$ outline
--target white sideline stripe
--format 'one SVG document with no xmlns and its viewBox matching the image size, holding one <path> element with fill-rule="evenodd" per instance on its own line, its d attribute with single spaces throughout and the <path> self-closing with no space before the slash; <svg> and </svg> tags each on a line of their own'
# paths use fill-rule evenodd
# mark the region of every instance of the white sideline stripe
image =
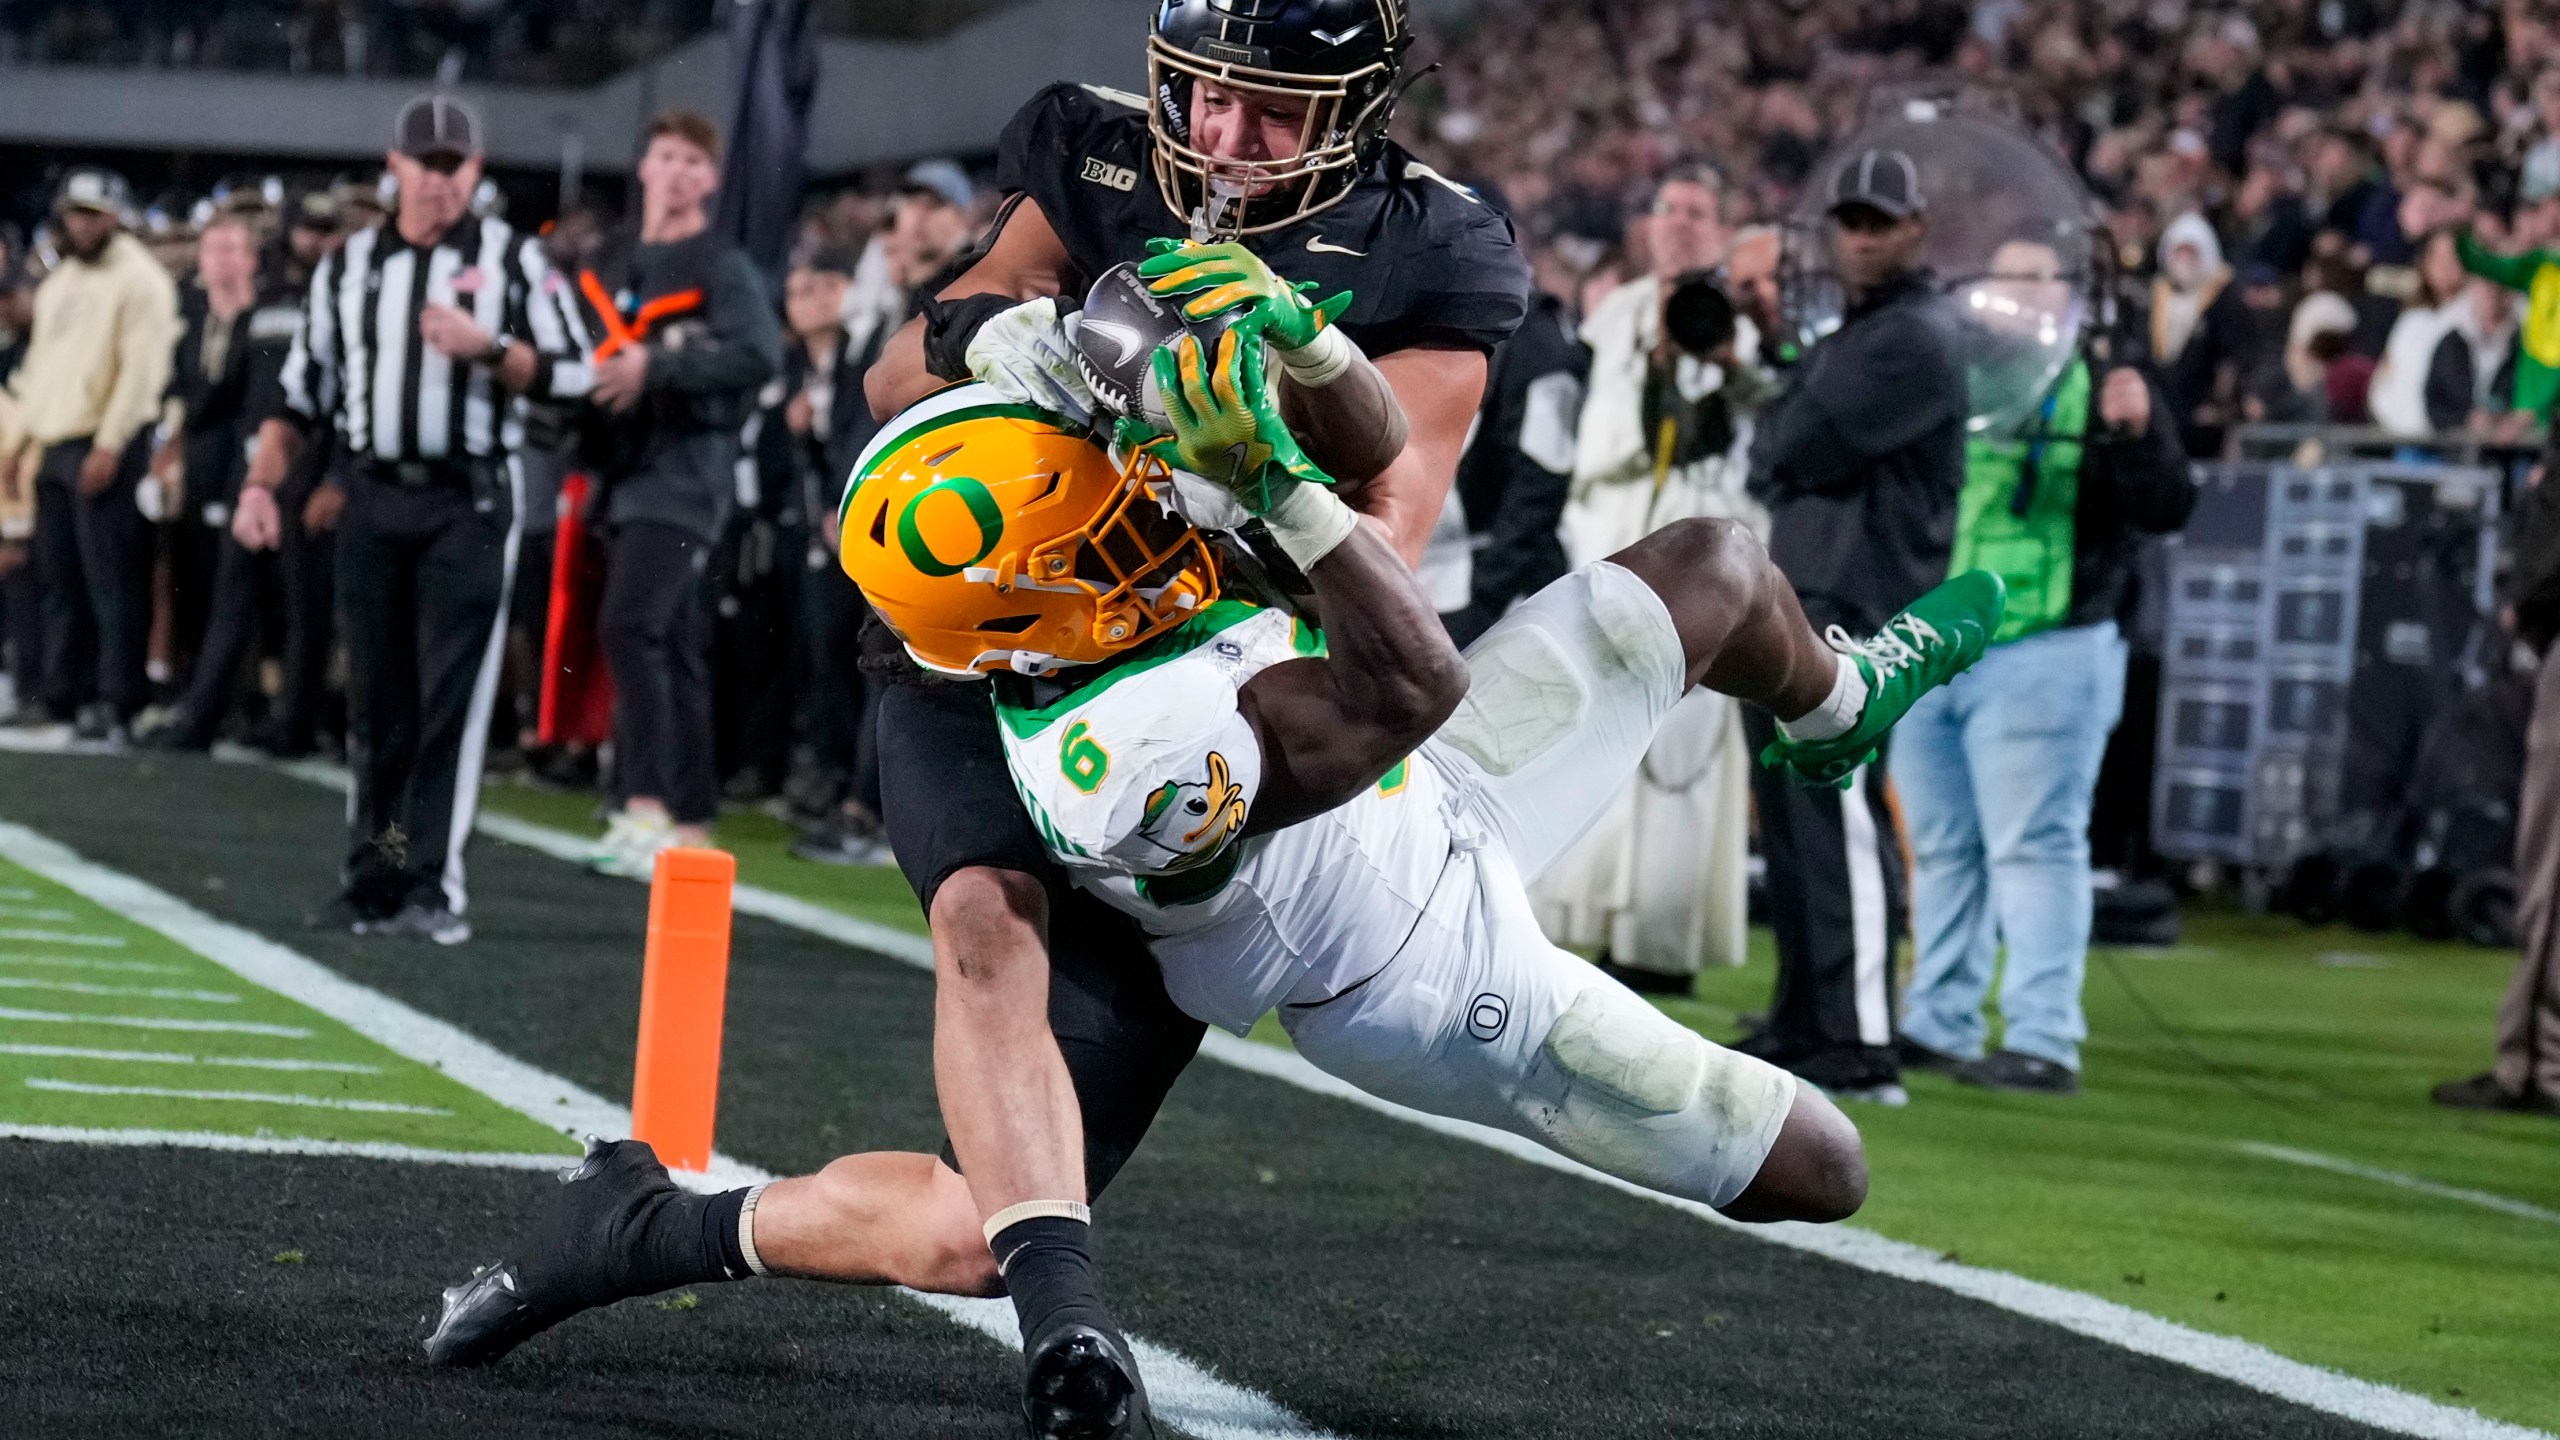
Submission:
<svg viewBox="0 0 2560 1440">
<path fill-rule="evenodd" d="M 23 1082 L 27 1088 L 43 1091 L 103 1096 L 129 1096 L 219 1102 L 291 1106 L 361 1112 L 448 1116 L 454 1113 L 448 1109 L 395 1102 L 337 1098 L 284 1093 L 216 1091 L 147 1086 L 102 1085 L 31 1076 Z"/>
<path fill-rule="evenodd" d="M 36 892 L 22 887 L 0 887 L 0 900 L 21 901 L 31 901 L 37 898 Z"/>
<path fill-rule="evenodd" d="M 281 993 L 511 1108 L 572 1135 L 628 1136 L 629 1110 L 505 1054 L 453 1026 L 352 981 L 261 936 L 212 917 L 146 883 L 114 872 L 21 825 L 0 821 L 0 855 L 266 988 Z M 1178 1354 L 1132 1335 L 1157 1415 L 1204 1440 L 1340 1440 L 1307 1426 L 1268 1398 L 1231 1384 Z M 715 1152 L 709 1172 L 676 1174 L 688 1188 L 710 1192 L 769 1182 L 773 1174 Z M 295 1144 L 266 1153 L 372 1154 L 362 1149 L 320 1151 Z M 1008 1349 L 1019 1350 L 1019 1337 L 1010 1322 L 994 1335 Z M 576 1164 L 571 1157 L 541 1157 L 537 1168 L 566 1169 Z M 569 839 L 572 853 L 583 857 L 586 844 Z M 464 1156 L 455 1163 L 484 1163 L 481 1156 Z M 0 1133 L 20 1133 L 29 1127 L 0 1127 Z M 917 1296 L 938 1309 L 939 1298 Z"/>
<path fill-rule="evenodd" d="M 2153 1356 L 2327 1413 L 2429 1440 L 2555 1440 L 2549 1433 L 2503 1422 L 2402 1390 L 2293 1360 L 2252 1342 L 2193 1329 L 2101 1298 L 1999 1271 L 1951 1262 L 1929 1250 L 1848 1226 L 1737 1225 L 1706 1206 L 1660 1194 L 1612 1177 L 1505 1132 L 1433 1116 L 1378 1099 L 1321 1071 L 1293 1051 L 1244 1040 L 1212 1028 L 1203 1040 L 1202 1056 L 1637 1196 L 1764 1240 L 1892 1277 L 1933 1285 L 2133 1352 Z M 929 971 L 934 963 L 930 939 L 746 884 L 736 886 L 734 908 Z M 483 813 L 478 828 L 491 835 L 575 863 L 583 860 L 592 843 L 570 833 L 509 817 Z"/>
<path fill-rule="evenodd" d="M 2384 1184 L 2543 1223 L 2560 1224 L 2560 1213 L 2492 1192 L 2454 1186 L 2315 1152 L 2256 1142 L 2238 1142 L 2233 1148 L 2257 1157 Z"/>
<path fill-rule="evenodd" d="M 314 1033 L 307 1028 L 259 1022 L 216 1021 L 137 1016 L 125 1016 L 29 1010 L 0 1006 L 0 1021 L 82 1024 L 195 1033 L 226 1033 L 251 1034 L 292 1039 L 308 1039 Z"/>
<path fill-rule="evenodd" d="M 1202 1440 L 1339 1440 L 1329 1432 L 1318 1431 L 1267 1397 L 1220 1380 L 1214 1373 L 1171 1351 L 1132 1337 L 1131 1344 L 1156 1413 Z M 1010 1348 L 1020 1346 L 1018 1321 L 1009 1301 L 974 1299 L 906 1291 L 905 1295 Z"/>
<path fill-rule="evenodd" d="M 0 928 L 0 940 L 24 941 L 38 943 L 53 943 L 106 948 L 124 948 L 129 942 L 123 937 L 74 932 L 16 928 Z"/>
<path fill-rule="evenodd" d="M 256 1057 L 199 1056 L 175 1052 L 144 1052 L 105 1050 L 75 1047 L 21 1044 L 0 1044 L 0 1054 L 42 1058 L 86 1059 L 122 1063 L 191 1064 L 298 1072 L 328 1072 L 358 1074 L 382 1074 L 381 1067 L 351 1062 L 335 1062 Z"/>
<path fill-rule="evenodd" d="M 192 1001 L 208 1003 L 238 1004 L 242 997 L 236 993 L 169 987 L 106 985 L 73 981 L 58 981 L 0 975 L 0 988 L 27 989 L 110 997 L 135 997 Z"/>
<path fill-rule="evenodd" d="M 173 974 L 184 973 L 184 967 L 140 961 L 125 961 L 12 954 L 0 954 L 0 965 L 14 965 L 77 969 L 126 973 L 148 973 Z"/>
<path fill-rule="evenodd" d="M 0 904 L 0 917 L 51 922 L 75 922 L 79 917 L 72 912 L 47 907 Z"/>
<path fill-rule="evenodd" d="M 171 1147 L 270 1155 L 307 1155 L 562 1172 L 576 1165 L 576 1156 L 522 1153 L 445 1151 L 381 1142 L 353 1142 L 268 1136 L 241 1136 L 212 1132 L 153 1130 L 114 1130 L 0 1123 L 0 1139 L 122 1147 Z"/>
<path fill-rule="evenodd" d="M 2429 1440 L 2552 1440 L 2549 1434 L 2436 1402 L 2426 1397 L 2284 1357 L 2252 1342 L 2199 1331 L 2087 1294 L 2002 1272 L 1950 1261 L 1935 1252 L 1852 1227 L 1798 1224 L 1738 1225 L 1702 1204 L 1660 1194 L 1612 1177 L 1505 1132 L 1429 1115 L 1379 1099 L 1322 1072 L 1295 1052 L 1247 1041 L 1213 1029 L 1205 1036 L 1202 1055 L 1352 1104 L 1679 1210 L 1749 1236 L 1894 1277 L 1937 1286 L 2117 1347 L 2167 1360 L 2320 1411 Z"/>
</svg>

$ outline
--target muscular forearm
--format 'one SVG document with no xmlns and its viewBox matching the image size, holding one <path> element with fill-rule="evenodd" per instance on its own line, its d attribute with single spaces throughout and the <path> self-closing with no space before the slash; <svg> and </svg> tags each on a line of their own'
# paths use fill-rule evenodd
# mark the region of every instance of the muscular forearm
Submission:
<svg viewBox="0 0 2560 1440">
<path fill-rule="evenodd" d="M 1311 459 L 1330 474 L 1350 484 L 1364 484 L 1383 474 L 1406 450 L 1411 427 L 1401 401 L 1378 366 L 1344 338 L 1335 354 L 1303 365 L 1285 354 L 1278 385 L 1283 417 Z"/>
<path fill-rule="evenodd" d="M 943 384 L 927 370 L 924 348 L 924 321 L 921 317 L 908 321 L 886 343 L 864 376 L 865 396 L 876 419 L 884 422 Z"/>
<path fill-rule="evenodd" d="M 1376 781 L 1444 724 L 1468 689 L 1465 665 L 1401 555 L 1377 523 L 1362 519 L 1342 542 L 1307 569 L 1326 623 L 1327 658 L 1273 667 L 1245 686 L 1241 702 L 1263 745 L 1265 780 L 1246 833 L 1273 831 L 1335 808 Z"/>
</svg>

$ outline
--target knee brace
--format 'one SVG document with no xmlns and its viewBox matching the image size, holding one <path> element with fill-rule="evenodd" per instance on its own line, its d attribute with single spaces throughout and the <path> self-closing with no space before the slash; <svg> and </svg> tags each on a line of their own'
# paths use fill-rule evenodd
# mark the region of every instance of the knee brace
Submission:
<svg viewBox="0 0 2560 1440">
<path fill-rule="evenodd" d="M 1612 1175 L 1712 1206 L 1726 1206 L 1750 1184 L 1773 1146 L 1794 1099 L 1794 1078 L 1773 1066 L 1712 1044 L 1618 986 L 1603 983 L 1587 987 L 1558 1019 L 1543 1042 L 1543 1054 L 1567 1082 L 1562 1099 L 1545 1127 L 1557 1149 Z"/>
</svg>

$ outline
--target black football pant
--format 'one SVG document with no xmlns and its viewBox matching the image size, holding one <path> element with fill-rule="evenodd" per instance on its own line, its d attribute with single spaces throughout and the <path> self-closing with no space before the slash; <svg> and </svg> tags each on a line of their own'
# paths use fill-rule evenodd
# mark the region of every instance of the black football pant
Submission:
<svg viewBox="0 0 2560 1440">
<path fill-rule="evenodd" d="M 478 498 L 458 484 L 406 487 L 358 470 L 347 477 L 348 499 L 337 542 L 338 608 L 350 659 L 348 761 L 353 783 L 347 895 L 360 909 L 378 913 L 412 901 L 463 913 L 468 905 L 462 854 L 474 818 L 505 633 L 506 604 L 519 537 L 512 485 L 503 472 Z"/>
<path fill-rule="evenodd" d="M 708 619 L 704 599 L 710 543 L 691 532 L 663 524 L 638 521 L 617 526 L 610 540 L 598 628 L 614 686 L 615 790 L 624 797 L 657 798 L 678 824 L 707 825 L 717 817 L 712 736 Z"/>
<path fill-rule="evenodd" d="M 20 707 L 33 707 L 43 702 L 43 620 L 38 569 L 31 546 L 25 562 L 0 580 L 0 632 L 0 644 L 7 646 L 10 674 Z"/>
<path fill-rule="evenodd" d="M 113 484 L 96 496 L 78 495 L 78 475 L 92 445 L 85 439 L 62 442 L 44 449 L 37 473 L 36 555 L 43 630 L 43 699 L 60 719 L 93 702 L 106 702 L 121 719 L 130 719 L 147 701 L 146 655 L 151 619 L 149 531 L 135 504 L 135 489 L 149 459 L 149 434 L 136 435 L 121 458 Z"/>
<path fill-rule="evenodd" d="M 1896 1077 L 1893 961 L 1907 924 L 1906 875 L 1880 760 L 1857 771 L 1848 790 L 1803 785 L 1775 768 L 1754 766 L 1753 787 L 1779 966 L 1768 1028 L 1780 1063 L 1810 1054 L 1861 1060 L 1866 1073 L 1879 1081 Z M 1755 757 L 1777 737 L 1774 719 L 1757 706 L 1743 707 L 1747 748 Z"/>
<path fill-rule="evenodd" d="M 801 598 L 802 666 L 799 687 L 802 739 L 822 772 L 843 778 L 846 793 L 876 814 L 883 812 L 881 719 L 885 685 L 861 671 L 862 637 L 870 612 L 859 590 L 830 556 L 807 570 Z"/>
<path fill-rule="evenodd" d="M 807 546 L 804 530 L 749 513 L 735 520 L 715 562 L 717 605 L 713 654 L 716 746 L 719 775 L 752 775 L 761 791 L 779 787 L 788 774 L 791 759 L 801 586 Z"/>
</svg>

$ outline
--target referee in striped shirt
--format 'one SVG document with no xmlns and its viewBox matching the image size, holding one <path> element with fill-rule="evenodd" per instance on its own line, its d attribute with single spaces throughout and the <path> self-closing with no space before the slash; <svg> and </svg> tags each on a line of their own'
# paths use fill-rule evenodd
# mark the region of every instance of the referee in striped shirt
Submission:
<svg viewBox="0 0 2560 1440">
<path fill-rule="evenodd" d="M 470 938 L 462 852 L 474 815 L 522 526 L 520 478 L 511 455 L 521 442 L 520 396 L 565 402 L 585 396 L 593 380 L 581 333 L 534 240 L 467 209 L 482 172 L 480 123 L 471 110 L 450 96 L 424 95 L 401 110 L 388 163 L 398 183 L 398 211 L 321 263 L 283 377 L 286 413 L 267 421 L 233 521 L 236 539 L 252 550 L 274 546 L 281 528 L 274 493 L 299 449 L 332 421 L 343 449 L 343 495 L 314 497 L 338 516 L 337 604 L 350 658 L 351 847 L 340 893 L 315 923 L 452 945 Z"/>
</svg>

